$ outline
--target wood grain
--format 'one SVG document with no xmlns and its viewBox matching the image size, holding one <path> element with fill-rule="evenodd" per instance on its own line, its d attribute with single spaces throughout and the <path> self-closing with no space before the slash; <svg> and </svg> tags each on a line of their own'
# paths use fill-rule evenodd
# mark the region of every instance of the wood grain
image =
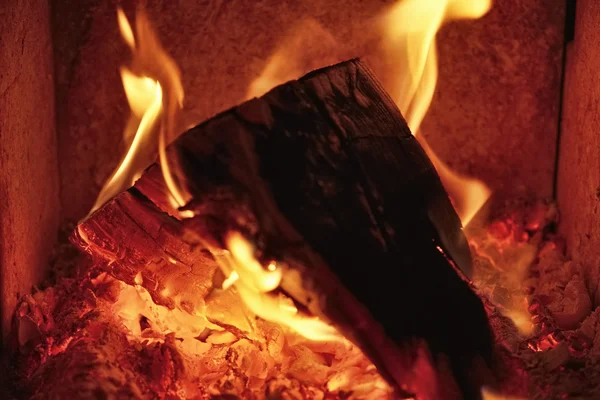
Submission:
<svg viewBox="0 0 600 400">
<path fill-rule="evenodd" d="M 425 398 L 460 398 L 441 393 L 449 386 L 441 384 L 444 376 L 438 376 L 436 382 L 419 380 L 413 367 L 418 354 L 430 353 L 439 373 L 446 363 L 464 398 L 479 398 L 479 382 L 470 381 L 469 374 L 476 358 L 492 363 L 492 338 L 482 303 L 442 251 L 444 245 L 430 216 L 432 207 L 445 216 L 445 227 L 457 237 L 461 237 L 460 223 L 429 160 L 408 129 L 400 113 L 366 66 L 356 59 L 310 73 L 304 77 L 273 89 L 269 93 L 218 115 L 182 135 L 167 151 L 179 161 L 192 199 L 185 208 L 194 211 L 193 219 L 180 219 L 168 201 L 158 165 L 151 166 L 133 188 L 113 199 L 79 226 L 77 241 L 98 257 L 110 253 L 112 273 L 119 278 L 122 268 L 130 279 L 136 269 L 154 277 L 145 285 L 158 301 L 165 301 L 155 288 L 177 276 L 189 275 L 183 270 L 163 269 L 170 253 L 186 266 L 214 268 L 210 260 L 195 261 L 203 246 L 190 231 L 221 245 L 228 230 L 240 231 L 256 244 L 263 257 L 275 257 L 302 275 L 302 293 L 294 298 L 312 312 L 334 323 L 347 337 L 357 343 L 399 392 L 410 388 Z M 178 246 L 172 238 L 179 238 L 186 243 Z M 100 238 L 97 231 L 112 232 Z M 134 209 L 142 206 L 144 217 Z M 196 277 L 208 281 L 209 274 Z M 143 244 L 144 250 L 130 247 Z M 195 253 L 181 254 L 193 248 Z M 133 228 L 126 218 L 135 221 Z"/>
</svg>

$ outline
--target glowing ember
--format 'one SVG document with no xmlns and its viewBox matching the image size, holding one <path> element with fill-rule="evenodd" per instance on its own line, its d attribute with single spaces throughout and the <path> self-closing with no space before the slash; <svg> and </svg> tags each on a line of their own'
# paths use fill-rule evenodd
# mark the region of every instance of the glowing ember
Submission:
<svg viewBox="0 0 600 400">
<path fill-rule="evenodd" d="M 559 344 L 561 339 L 556 336 L 560 336 L 555 332 L 543 336 L 542 337 L 529 340 L 526 346 L 531 350 L 535 352 L 543 352 L 554 348 Z"/>
<path fill-rule="evenodd" d="M 120 291 L 118 298 L 113 307 L 116 316 L 118 316 L 126 327 L 131 339 L 142 340 L 144 328 L 139 320 L 143 318 L 148 328 L 164 336 L 174 332 L 179 339 L 193 339 L 201 334 L 205 329 L 222 330 L 219 326 L 212 324 L 202 315 L 192 315 L 178 308 L 172 310 L 154 303 L 149 292 L 138 284 L 130 286 L 118 281 Z"/>
<path fill-rule="evenodd" d="M 249 388 L 260 393 L 268 380 L 284 372 L 290 377 L 300 379 L 308 384 L 324 388 L 331 393 L 351 391 L 355 399 L 375 399 L 388 398 L 392 390 L 358 348 L 342 338 L 330 327 L 317 319 L 298 318 L 296 308 L 279 297 L 265 300 L 266 292 L 278 286 L 282 271 L 277 266 L 264 269 L 253 257 L 250 245 L 237 234 L 230 237 L 231 256 L 222 253 L 241 275 L 235 284 L 242 300 L 266 320 L 273 320 L 275 324 L 257 321 L 252 324 L 253 330 L 247 333 L 224 322 L 222 327 L 216 321 L 211 322 L 201 313 L 191 314 L 179 308 L 171 309 L 155 304 L 148 291 L 138 284 L 142 279 L 139 275 L 135 277 L 136 285 L 131 286 L 102 274 L 93 281 L 98 285 L 107 284 L 115 286 L 119 292 L 116 302 L 110 305 L 110 313 L 124 326 L 129 342 L 144 346 L 161 345 L 171 343 L 169 337 L 175 337 L 174 347 L 185 357 L 186 370 L 207 370 L 201 386 L 227 379 L 229 366 L 226 360 L 230 353 L 242 357 L 243 373 L 252 378 L 255 383 Z M 232 387 L 213 387 L 214 395 L 229 393 L 233 394 L 245 389 L 245 385 L 240 388 Z M 290 326 L 303 334 L 309 341 L 285 330 L 285 326 Z M 326 354 L 333 359 L 328 365 L 322 356 Z M 228 307 L 244 307 L 233 302 Z M 283 388 L 288 389 L 290 382 L 284 381 Z M 188 390 L 199 391 L 195 385 Z M 329 337 L 334 341 L 321 341 Z"/>
<path fill-rule="evenodd" d="M 556 254 L 555 246 L 550 244 L 546 247 L 552 251 L 540 252 L 539 246 L 543 239 L 545 230 L 556 220 L 556 208 L 551 204 L 538 202 L 533 204 L 523 204 L 499 216 L 481 231 L 473 228 L 469 240 L 474 256 L 474 274 L 473 279 L 480 291 L 486 294 L 498 307 L 502 314 L 511 319 L 522 335 L 529 336 L 533 333 L 535 327 L 532 316 L 537 306 L 529 303 L 527 298 L 528 288 L 532 283 L 529 273 L 530 266 L 541 257 L 550 258 L 544 263 L 550 265 L 558 261 L 557 270 L 562 271 L 565 279 L 576 275 L 575 271 L 568 273 L 563 262 L 551 258 Z M 538 282 L 535 286 L 539 292 L 541 286 Z M 554 283 L 559 282 L 557 278 Z"/>
<path fill-rule="evenodd" d="M 412 132 L 418 139 L 434 165 L 443 183 L 451 198 L 464 226 L 468 224 L 474 215 L 490 196 L 491 192 L 482 182 L 464 177 L 454 172 L 441 160 L 436 155 L 426 142 L 422 135 L 418 135 L 421 123 L 431 103 L 438 78 L 437 53 L 434 37 L 445 20 L 465 18 L 480 18 L 491 8 L 491 0 L 405 0 L 397 3 L 384 18 L 385 49 L 386 57 L 396 71 L 400 71 L 395 87 L 388 89 L 405 117 Z"/>
<path fill-rule="evenodd" d="M 167 158 L 166 146 L 174 137 L 175 120 L 183 100 L 183 90 L 178 69 L 172 59 L 167 55 L 153 31 L 145 14 L 141 12 L 137 15 L 135 35 L 124 13 L 119 8 L 118 21 L 122 37 L 133 52 L 133 70 L 122 68 L 123 85 L 132 111 L 131 120 L 125 131 L 125 137 L 133 136 L 132 144 L 123 160 L 100 194 L 92 212 L 118 192 L 132 185 L 146 166 L 150 163 L 150 157 L 158 150 L 163 175 L 174 209 L 183 206 L 190 196 L 178 185 L 170 167 L 178 164 Z M 272 293 L 279 287 L 282 277 L 282 269 L 273 261 L 265 268 L 254 258 L 252 245 L 237 233 L 230 233 L 226 240 L 228 250 L 216 249 L 201 240 L 217 259 L 226 277 L 220 289 L 234 287 L 246 305 L 254 314 L 267 320 L 277 322 L 298 332 L 311 340 L 347 342 L 335 328 L 316 318 L 301 315 L 290 298 Z M 126 303 L 136 304 L 134 293 L 130 292 L 128 301 L 119 302 L 126 311 Z M 170 289 L 166 287 L 161 292 L 162 297 L 173 297 Z M 193 217 L 193 212 L 181 213 L 180 217 Z M 138 284 L 144 281 L 139 274 L 135 280 Z M 143 295 L 138 286 L 138 297 Z"/>
<path fill-rule="evenodd" d="M 227 324 L 220 325 L 210 322 L 202 315 L 191 313 L 179 308 L 172 309 L 156 304 L 146 290 L 137 284 L 130 286 L 103 273 L 94 277 L 87 276 L 80 280 L 65 279 L 56 287 L 51 287 L 30 296 L 19 306 L 20 343 L 37 342 L 39 346 L 28 346 L 31 358 L 36 360 L 33 368 L 42 374 L 50 373 L 48 387 L 41 389 L 47 398 L 66 398 L 73 393 L 91 393 L 86 397 L 127 398 L 170 398 L 175 399 L 198 398 L 297 398 L 334 399 L 345 398 L 371 400 L 392 398 L 392 391 L 358 347 L 339 342 L 315 342 L 300 337 L 278 325 L 258 319 L 252 319 L 252 330 L 244 331 Z M 31 384 L 45 385 L 46 380 L 37 380 Z M 230 307 L 244 307 L 239 301 Z"/>
<path fill-rule="evenodd" d="M 490 298 L 499 308 L 503 315 L 511 319 L 522 335 L 528 336 L 532 333 L 534 328 L 526 297 L 524 285 L 529 267 L 535 258 L 537 251 L 536 247 L 528 242 L 514 237 L 512 228 L 504 235 L 493 228 L 500 225 L 508 229 L 508 225 L 503 221 L 496 221 L 485 233 L 470 238 L 470 244 L 476 256 L 475 265 L 474 281 L 482 292 L 487 294 Z"/>
</svg>

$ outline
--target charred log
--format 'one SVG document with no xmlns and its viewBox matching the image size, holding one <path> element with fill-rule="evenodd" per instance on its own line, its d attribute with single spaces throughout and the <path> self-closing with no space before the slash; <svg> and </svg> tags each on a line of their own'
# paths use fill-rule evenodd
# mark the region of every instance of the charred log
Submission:
<svg viewBox="0 0 600 400">
<path fill-rule="evenodd" d="M 183 134 L 168 150 L 180 166 L 179 182 L 185 183 L 191 196 L 185 210 L 195 215 L 187 220 L 171 206 L 159 165 L 151 166 L 133 188 L 119 195 L 79 225 L 73 240 L 92 255 L 108 260 L 107 267 L 115 277 L 132 283 L 137 277 L 159 303 L 174 306 L 168 292 L 176 290 L 182 304 L 197 304 L 210 291 L 216 264 L 196 237 L 201 236 L 221 245 L 228 230 L 242 231 L 259 248 L 262 255 L 279 259 L 302 276 L 301 289 L 282 283 L 282 288 L 310 311 L 332 322 L 349 338 L 359 345 L 398 392 L 415 391 L 423 398 L 478 398 L 481 383 L 473 377 L 473 368 L 481 359 L 489 364 L 492 360 L 492 338 L 483 305 L 452 261 L 468 272 L 470 261 L 458 219 L 430 161 L 411 134 L 401 114 L 367 68 L 356 60 L 319 70 L 221 114 Z M 414 376 L 424 372 L 418 361 L 432 357 L 437 384 Z M 447 375 L 455 379 L 461 395 L 448 394 L 453 385 L 443 381 Z"/>
</svg>

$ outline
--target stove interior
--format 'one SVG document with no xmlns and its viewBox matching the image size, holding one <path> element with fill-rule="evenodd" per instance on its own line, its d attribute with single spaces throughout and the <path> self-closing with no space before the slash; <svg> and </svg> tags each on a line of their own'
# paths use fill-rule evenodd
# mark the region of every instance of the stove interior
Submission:
<svg viewBox="0 0 600 400">
<path fill-rule="evenodd" d="M 595 399 L 600 397 L 600 283 L 600 140 L 597 135 L 595 70 L 600 58 L 595 41 L 600 33 L 600 6 L 592 1 L 490 0 L 271 1 L 188 1 L 36 0 L 26 5 L 16 1 L 0 9 L 1 66 L 0 83 L 0 294 L 5 386 L 13 398 L 64 398 L 78 392 L 85 398 L 449 399 Z M 397 362 L 408 385 L 396 385 L 354 330 L 341 328 L 324 308 L 297 301 L 304 278 L 301 251 L 277 260 L 259 252 L 260 243 L 231 230 L 215 241 L 193 236 L 197 247 L 182 248 L 186 234 L 214 229 L 185 219 L 191 197 L 176 169 L 147 169 L 145 176 L 160 176 L 160 191 L 141 184 L 123 194 L 155 160 L 170 156 L 165 147 L 182 133 L 224 111 L 310 72 L 357 57 L 368 66 L 399 110 L 440 177 L 463 228 L 472 259 L 472 274 L 465 278 L 484 306 L 494 340 L 494 363 L 477 359 L 467 381 L 477 381 L 477 393 L 466 393 L 452 363 L 432 355 L 425 342 L 388 343 L 385 334 L 374 333 L 370 345 L 377 349 L 408 349 L 410 365 Z M 99 214 L 116 221 L 110 201 L 138 216 L 114 245 L 153 260 L 153 267 L 135 265 L 141 258 L 108 254 L 97 239 L 115 226 L 96 223 Z M 165 281 L 155 280 L 172 258 L 173 269 L 189 260 L 205 260 L 208 267 Z M 141 136 L 145 138 L 125 173 L 117 173 Z M 165 250 L 159 263 L 149 249 L 158 242 Z M 137 229 L 156 234 L 144 242 L 135 235 Z"/>
</svg>

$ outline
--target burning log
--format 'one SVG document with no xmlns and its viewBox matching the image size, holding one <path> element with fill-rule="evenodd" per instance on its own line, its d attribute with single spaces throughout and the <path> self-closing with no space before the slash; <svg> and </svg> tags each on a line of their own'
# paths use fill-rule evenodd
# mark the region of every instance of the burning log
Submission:
<svg viewBox="0 0 600 400">
<path fill-rule="evenodd" d="M 101 266 L 123 282 L 143 284 L 157 303 L 196 312 L 209 304 L 219 269 L 218 257 L 208 249 L 227 249 L 231 232 L 238 232 L 256 247 L 255 256 L 266 265 L 271 259 L 283 276 L 276 290 L 293 299 L 297 307 L 330 323 L 363 350 L 398 394 L 417 393 L 421 399 L 479 398 L 481 382 L 474 374 L 474 366 L 492 362 L 492 338 L 483 305 L 452 261 L 469 273 L 470 258 L 459 221 L 433 167 L 393 103 L 363 63 L 353 60 L 311 73 L 219 115 L 181 135 L 169 148 L 170 160 L 179 159 L 178 181 L 187 187 L 188 204 L 180 209 L 174 208 L 159 165 L 152 165 L 132 188 L 111 200 L 79 225 L 72 240 L 95 257 L 109 261 Z M 215 318 L 244 330 L 242 318 L 223 321 L 223 314 L 243 313 L 223 303 Z M 460 393 L 452 393 L 454 380 Z"/>
</svg>

